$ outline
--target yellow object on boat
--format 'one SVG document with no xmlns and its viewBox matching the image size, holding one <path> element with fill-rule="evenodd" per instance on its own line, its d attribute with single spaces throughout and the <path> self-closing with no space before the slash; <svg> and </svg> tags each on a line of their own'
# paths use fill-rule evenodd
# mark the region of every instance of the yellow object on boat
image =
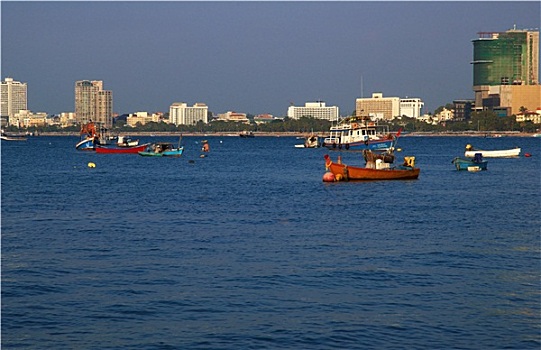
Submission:
<svg viewBox="0 0 541 350">
<path fill-rule="evenodd" d="M 410 167 L 412 167 L 413 168 L 415 164 L 415 157 L 404 157 L 404 165 Z"/>
</svg>

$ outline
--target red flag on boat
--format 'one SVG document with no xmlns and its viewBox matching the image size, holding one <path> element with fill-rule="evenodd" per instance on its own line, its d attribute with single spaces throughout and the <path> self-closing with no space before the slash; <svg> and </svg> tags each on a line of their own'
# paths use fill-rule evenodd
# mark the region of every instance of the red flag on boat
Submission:
<svg viewBox="0 0 541 350">
<path fill-rule="evenodd" d="M 398 138 L 400 136 L 402 129 L 403 128 L 400 128 L 397 133 L 396 136 Z"/>
</svg>

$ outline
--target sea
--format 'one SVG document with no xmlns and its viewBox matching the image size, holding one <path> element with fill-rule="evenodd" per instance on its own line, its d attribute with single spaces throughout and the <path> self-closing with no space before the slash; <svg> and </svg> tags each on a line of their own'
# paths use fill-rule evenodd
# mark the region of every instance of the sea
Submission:
<svg viewBox="0 0 541 350">
<path fill-rule="evenodd" d="M 323 182 L 326 154 L 349 165 L 362 165 L 362 153 L 294 148 L 303 141 L 292 137 L 262 137 L 183 136 L 185 151 L 181 158 L 142 157 L 136 154 L 100 154 L 75 150 L 76 136 L 36 136 L 24 142 L 1 142 L 1 349 L 492 349 L 541 349 L 541 220 L 540 215 L 541 137 L 399 137 L 397 161 L 412 155 L 421 171 L 418 180 L 359 182 Z M 479 172 L 457 171 L 451 163 L 454 157 L 463 156 L 466 144 L 482 149 L 523 148 L 520 158 L 488 159 L 488 170 Z M 141 142 L 167 141 L 177 143 L 179 137 L 141 137 Z M 211 150 L 202 158 L 201 145 L 206 138 Z"/>
</svg>

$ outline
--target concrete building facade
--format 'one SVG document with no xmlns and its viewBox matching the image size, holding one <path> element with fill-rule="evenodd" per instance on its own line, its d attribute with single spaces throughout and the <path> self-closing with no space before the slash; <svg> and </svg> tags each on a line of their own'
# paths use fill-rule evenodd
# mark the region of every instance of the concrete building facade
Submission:
<svg viewBox="0 0 541 350">
<path fill-rule="evenodd" d="M 2 119 L 6 121 L 7 125 L 12 125 L 11 119 L 15 118 L 15 114 L 22 110 L 27 110 L 27 83 L 23 83 L 18 81 L 13 80 L 13 78 L 5 78 L 5 80 L 1 82 L 0 99 L 0 112 Z"/>
<path fill-rule="evenodd" d="M 541 85 L 503 85 L 498 87 L 497 92 L 500 97 L 500 106 L 504 106 L 510 108 L 510 113 L 513 115 L 518 115 L 523 107 L 529 110 L 535 110 L 541 106 Z"/>
<path fill-rule="evenodd" d="M 374 119 L 391 120 L 401 115 L 400 110 L 400 98 L 396 97 L 383 97 L 383 93 L 373 93 L 371 98 L 356 98 L 356 115 L 358 118 L 369 116 Z"/>
<path fill-rule="evenodd" d="M 95 81 L 84 80 L 75 82 L 75 111 L 77 120 L 81 125 L 92 121 L 98 123 L 106 128 L 111 128 L 113 123 L 113 98 L 112 91 L 103 90 L 103 81 Z"/>
<path fill-rule="evenodd" d="M 404 99 L 400 99 L 400 116 L 404 116 L 417 119 L 422 115 L 422 109 L 425 103 L 419 98 L 406 98 Z"/>
<path fill-rule="evenodd" d="M 191 108 L 186 104 L 188 103 L 178 102 L 174 103 L 170 106 L 169 119 L 171 123 L 177 126 L 180 125 L 194 125 L 201 121 L 206 124 L 209 122 L 208 117 L 208 106 L 203 103 L 195 103 Z"/>
<path fill-rule="evenodd" d="M 299 119 L 303 117 L 309 117 L 317 119 L 322 119 L 332 121 L 338 121 L 339 117 L 339 107 L 335 106 L 326 106 L 326 102 L 319 101 L 317 102 L 306 102 L 304 107 L 292 106 L 288 107 L 287 117 L 294 119 Z"/>
</svg>

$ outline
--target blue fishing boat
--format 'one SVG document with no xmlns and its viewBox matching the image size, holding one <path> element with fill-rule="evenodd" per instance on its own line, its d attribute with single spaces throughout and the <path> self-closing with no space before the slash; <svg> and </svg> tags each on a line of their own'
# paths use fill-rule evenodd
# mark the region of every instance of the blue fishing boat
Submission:
<svg viewBox="0 0 541 350">
<path fill-rule="evenodd" d="M 137 153 L 142 156 L 163 157 L 179 157 L 182 155 L 184 148 L 183 146 L 175 148 L 172 143 L 164 142 L 157 142 L 159 143 L 154 143 L 148 146 L 146 150 Z"/>
<path fill-rule="evenodd" d="M 182 155 L 184 148 L 181 144 L 182 136 L 180 136 L 177 148 L 170 142 L 161 142 L 153 143 L 147 146 L 147 148 L 143 151 L 137 153 L 142 156 L 157 157 L 179 157 Z"/>
<path fill-rule="evenodd" d="M 80 141 L 76 144 L 75 148 L 78 150 L 89 151 L 94 151 L 98 143 L 99 145 L 99 136 L 96 130 L 96 125 L 92 122 L 81 125 L 80 136 Z"/>
<path fill-rule="evenodd" d="M 96 147 L 102 145 L 107 145 L 106 135 L 107 129 L 98 125 L 93 122 L 89 122 L 81 126 L 80 135 L 80 141 L 76 144 L 75 148 L 78 150 L 87 151 L 95 151 Z M 98 132 L 97 126 L 100 128 Z"/>
<path fill-rule="evenodd" d="M 487 170 L 487 165 L 488 161 L 482 159 L 482 153 L 476 153 L 473 159 L 469 158 L 465 159 L 465 158 L 456 157 L 452 160 L 452 164 L 454 164 L 457 170 L 463 170 L 474 171 Z"/>
</svg>

